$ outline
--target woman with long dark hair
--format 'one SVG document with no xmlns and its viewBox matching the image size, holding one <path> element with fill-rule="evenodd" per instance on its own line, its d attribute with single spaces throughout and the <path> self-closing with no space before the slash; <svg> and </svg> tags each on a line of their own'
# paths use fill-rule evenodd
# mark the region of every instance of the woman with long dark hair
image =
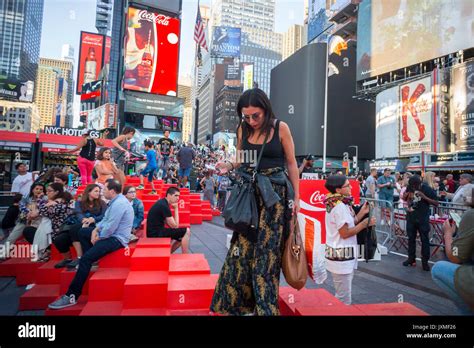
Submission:
<svg viewBox="0 0 474 348">
<path fill-rule="evenodd" d="M 227 161 L 217 163 L 216 167 L 222 176 L 239 167 L 239 173 L 244 180 L 251 180 L 257 156 L 261 151 L 263 143 L 267 140 L 258 170 L 255 176 L 257 189 L 255 194 L 258 207 L 258 218 L 259 224 L 256 235 L 234 232 L 229 251 L 219 277 L 210 310 L 217 313 L 232 315 L 279 315 L 278 295 L 283 249 L 288 235 L 292 215 L 299 211 L 299 175 L 295 157 L 293 138 L 287 124 L 276 119 L 269 100 L 262 90 L 257 88 L 245 91 L 238 101 L 237 113 L 242 119 L 237 129 L 237 160 L 233 162 Z M 246 157 L 247 161 L 239 161 L 239 157 Z"/>
<path fill-rule="evenodd" d="M 126 126 L 122 129 L 122 134 L 112 140 L 114 147 L 112 150 L 112 156 L 116 165 L 119 170 L 119 175 L 117 178 L 123 187 L 125 180 L 125 163 L 129 160 L 130 156 L 129 147 L 129 142 L 134 136 L 136 131 L 134 128 Z"/>
<path fill-rule="evenodd" d="M 90 184 L 85 189 L 80 200 L 76 200 L 74 208 L 74 216 L 72 216 L 73 223 L 71 224 L 54 239 L 54 244 L 63 257 L 63 260 L 56 264 L 54 268 L 61 268 L 65 267 L 70 268 L 76 268 L 83 253 L 79 237 L 82 228 L 95 228 L 95 225 L 103 219 L 107 206 L 105 202 L 100 197 L 100 186 L 96 184 Z M 71 245 L 75 248 L 78 258 L 73 261 L 70 251 Z"/>
<path fill-rule="evenodd" d="M 97 138 L 92 138 L 91 135 L 92 129 L 85 129 L 82 131 L 82 135 L 81 139 L 74 149 L 66 151 L 64 152 L 69 153 L 73 153 L 79 150 L 81 150 L 79 155 L 77 159 L 77 164 L 80 172 L 81 182 L 84 185 L 86 185 L 93 182 L 92 176 L 92 172 L 94 167 L 96 156 L 96 146 L 104 146 L 103 141 Z"/>
<path fill-rule="evenodd" d="M 356 215 L 352 207 L 353 199 L 351 192 L 351 186 L 345 175 L 330 175 L 326 181 L 325 186 L 330 193 L 326 197 L 325 202 L 327 214 L 325 219 L 326 233 L 326 248 L 325 252 L 326 262 L 326 269 L 331 273 L 336 293 L 335 297 L 345 304 L 350 305 L 352 300 L 351 296 L 352 292 L 352 280 L 354 275 L 354 271 L 357 267 L 358 254 L 357 235 L 366 228 L 375 225 L 376 221 L 373 216 L 369 222 L 368 218 L 362 219 L 365 215 L 369 213 L 369 206 L 367 202 Z"/>
</svg>

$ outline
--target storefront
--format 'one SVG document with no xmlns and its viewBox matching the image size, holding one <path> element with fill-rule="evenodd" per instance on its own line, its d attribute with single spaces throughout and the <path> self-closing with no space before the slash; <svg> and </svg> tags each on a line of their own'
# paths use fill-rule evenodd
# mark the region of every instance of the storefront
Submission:
<svg viewBox="0 0 474 348">
<path fill-rule="evenodd" d="M 469 151 L 465 152 L 441 153 L 429 153 L 429 152 L 414 156 L 410 158 L 410 162 L 407 168 L 410 171 L 417 171 L 421 172 L 432 171 L 437 172 L 442 175 L 447 173 L 460 174 L 465 172 L 472 173 L 474 172 L 474 151 Z"/>
<path fill-rule="evenodd" d="M 36 134 L 32 133 L 28 133 L 4 131 L 0 131 L 0 191 L 10 191 L 12 182 L 17 175 L 15 164 L 22 162 L 28 165 L 30 171 L 33 169 L 35 164 L 33 161 L 36 141 Z"/>
</svg>

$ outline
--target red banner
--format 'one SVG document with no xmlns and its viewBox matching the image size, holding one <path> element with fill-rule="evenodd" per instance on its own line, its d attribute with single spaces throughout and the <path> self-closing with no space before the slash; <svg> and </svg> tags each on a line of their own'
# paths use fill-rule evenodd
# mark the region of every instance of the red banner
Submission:
<svg viewBox="0 0 474 348">
<path fill-rule="evenodd" d="M 76 90 L 76 94 L 82 94 L 82 84 L 92 82 L 98 80 L 99 75 L 103 65 L 104 35 L 85 32 L 81 31 L 80 48 L 77 82 Z"/>
<path fill-rule="evenodd" d="M 175 96 L 177 95 L 177 87 L 179 52 L 180 28 L 180 19 L 171 17 L 155 12 L 129 7 L 127 21 L 128 25 L 125 37 L 125 62 L 124 89 L 139 91 L 156 94 Z"/>
<path fill-rule="evenodd" d="M 298 221 L 302 238 L 304 242 L 307 259 L 311 271 L 310 276 L 320 285 L 326 278 L 326 274 L 324 253 L 326 241 L 326 231 L 325 224 L 326 208 L 324 202 L 326 195 L 329 193 L 325 187 L 325 180 L 300 180 L 300 211 L 298 215 Z M 356 180 L 350 180 L 351 187 L 354 198 L 354 203 L 359 205 L 360 199 L 360 193 L 359 182 Z"/>
</svg>

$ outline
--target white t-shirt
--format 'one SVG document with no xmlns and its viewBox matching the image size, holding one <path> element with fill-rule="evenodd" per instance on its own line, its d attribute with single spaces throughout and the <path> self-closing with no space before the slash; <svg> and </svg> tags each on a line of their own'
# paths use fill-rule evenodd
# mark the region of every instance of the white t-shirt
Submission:
<svg viewBox="0 0 474 348">
<path fill-rule="evenodd" d="M 326 267 L 328 271 L 338 274 L 348 274 L 352 273 L 354 269 L 357 269 L 358 250 L 357 239 L 356 235 L 350 237 L 346 239 L 342 238 L 339 232 L 340 227 L 341 229 L 346 223 L 350 229 L 355 226 L 354 219 L 355 215 L 352 208 L 342 203 L 340 203 L 333 208 L 331 212 L 326 214 L 325 220 L 326 226 L 326 247 L 341 248 L 352 247 L 352 251 L 354 258 L 353 260 L 343 261 L 337 261 L 326 259 Z"/>
<path fill-rule="evenodd" d="M 11 192 L 15 192 L 19 193 L 23 195 L 23 197 L 27 197 L 29 195 L 31 187 L 33 183 L 33 178 L 32 173 L 28 172 L 24 175 L 18 175 L 14 180 L 12 185 Z"/>
</svg>

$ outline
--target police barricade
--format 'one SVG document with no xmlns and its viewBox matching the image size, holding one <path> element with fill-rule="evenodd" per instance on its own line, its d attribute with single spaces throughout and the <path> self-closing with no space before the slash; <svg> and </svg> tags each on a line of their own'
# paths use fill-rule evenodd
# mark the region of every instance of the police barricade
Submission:
<svg viewBox="0 0 474 348">
<path fill-rule="evenodd" d="M 389 201 L 376 199 L 371 198 L 361 197 L 361 204 L 367 201 L 371 206 L 371 215 L 376 217 L 377 223 L 375 227 L 376 228 L 377 236 L 381 235 L 384 236 L 384 241 L 377 243 L 385 247 L 390 244 L 393 238 L 393 233 L 392 229 L 394 224 L 394 210 L 393 203 Z"/>
</svg>

